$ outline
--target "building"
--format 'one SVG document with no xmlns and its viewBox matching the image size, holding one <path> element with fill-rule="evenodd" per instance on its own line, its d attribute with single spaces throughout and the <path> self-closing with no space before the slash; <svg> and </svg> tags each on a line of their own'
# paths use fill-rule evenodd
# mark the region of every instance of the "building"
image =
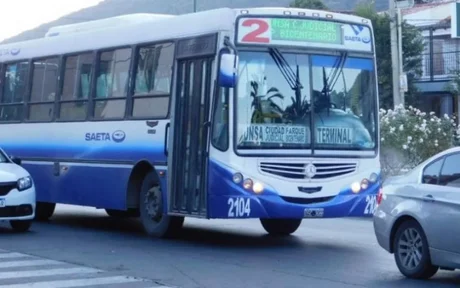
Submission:
<svg viewBox="0 0 460 288">
<path fill-rule="evenodd" d="M 458 115 L 460 97 L 451 93 L 448 87 L 454 77 L 456 71 L 460 71 L 460 38 L 452 37 L 452 31 L 451 27 L 452 19 L 456 20 L 457 2 L 444 0 L 429 4 L 419 4 L 409 9 L 402 10 L 403 19 L 415 26 L 419 27 L 425 39 L 425 49 L 423 55 L 423 73 L 421 77 L 416 80 L 416 86 L 422 94 L 423 100 L 420 109 L 426 112 L 434 111 L 437 115 L 452 114 Z"/>
</svg>

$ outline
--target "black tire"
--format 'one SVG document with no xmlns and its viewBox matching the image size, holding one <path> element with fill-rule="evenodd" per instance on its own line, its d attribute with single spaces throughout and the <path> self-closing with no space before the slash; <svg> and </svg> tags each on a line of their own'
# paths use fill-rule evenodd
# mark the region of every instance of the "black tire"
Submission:
<svg viewBox="0 0 460 288">
<path fill-rule="evenodd" d="M 418 222 L 414 220 L 409 220 L 402 223 L 398 228 L 393 239 L 394 255 L 396 264 L 400 272 L 408 278 L 415 279 L 428 279 L 435 275 L 439 269 L 439 267 L 432 265 L 429 248 L 426 236 L 422 228 Z M 401 242 L 409 243 L 407 246 Z M 406 259 L 409 260 L 405 263 L 404 263 Z"/>
<path fill-rule="evenodd" d="M 35 220 L 40 221 L 48 221 L 50 217 L 51 218 L 54 213 L 56 204 L 54 203 L 40 202 L 36 202 Z"/>
<path fill-rule="evenodd" d="M 299 227 L 302 221 L 302 219 L 260 219 L 261 223 L 263 227 L 269 234 L 273 235 L 277 235 L 284 236 L 289 235 L 295 232 Z"/>
<path fill-rule="evenodd" d="M 182 227 L 184 222 L 184 217 L 170 216 L 166 214 L 163 208 L 163 197 L 160 185 L 159 184 L 155 172 L 151 171 L 145 177 L 142 184 L 140 193 L 139 204 L 140 219 L 146 234 L 158 238 L 167 238 L 176 236 Z"/>
<path fill-rule="evenodd" d="M 31 220 L 11 220 L 10 223 L 11 226 L 14 231 L 19 232 L 25 232 L 29 230 L 31 226 L 32 222 Z"/>
<path fill-rule="evenodd" d="M 134 218 L 139 217 L 139 211 L 136 209 L 128 209 L 127 211 L 110 209 L 105 209 L 106 213 L 110 216 L 116 218 Z"/>
</svg>

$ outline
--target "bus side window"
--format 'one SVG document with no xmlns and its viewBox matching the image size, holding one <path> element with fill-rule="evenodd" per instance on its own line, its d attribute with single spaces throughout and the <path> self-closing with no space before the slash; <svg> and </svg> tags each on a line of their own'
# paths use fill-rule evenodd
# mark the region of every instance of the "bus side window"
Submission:
<svg viewBox="0 0 460 288">
<path fill-rule="evenodd" d="M 33 70 L 32 87 L 30 96 L 28 119 L 32 121 L 51 121 L 54 117 L 54 103 L 57 90 L 57 82 L 59 70 L 59 59 L 56 57 L 46 59 L 34 60 L 32 66 Z"/>
<path fill-rule="evenodd" d="M 129 72 L 131 61 L 131 48 L 120 49 L 102 52 L 98 57 L 98 68 L 96 84 L 96 97 L 94 101 L 94 113 L 93 117 L 96 119 L 112 119 L 123 118 L 125 114 L 126 104 L 126 97 L 128 92 L 129 82 Z"/>
<path fill-rule="evenodd" d="M 219 150 L 224 151 L 228 150 L 229 142 L 229 88 L 218 88 L 220 89 L 214 106 L 213 117 L 212 142 L 213 146 Z"/>
<path fill-rule="evenodd" d="M 0 121 L 21 121 L 23 117 L 23 105 L 25 98 L 26 88 L 29 69 L 29 63 L 26 61 L 5 65 L 5 73 L 1 75 L 4 79 L 3 94 L 0 105 Z"/>
<path fill-rule="evenodd" d="M 65 57 L 65 66 L 63 82 L 64 81 L 61 93 L 59 112 L 59 119 L 70 121 L 85 120 L 87 115 L 87 109 L 91 83 L 91 78 L 93 71 L 93 59 L 92 52 L 78 55 Z"/>
<path fill-rule="evenodd" d="M 168 115 L 168 111 L 171 91 L 170 92 L 172 78 L 174 58 L 174 53 L 175 43 L 162 43 L 141 47 L 137 52 L 138 61 L 135 71 L 135 83 L 133 99 L 132 117 L 141 117 L 164 118 Z"/>
</svg>

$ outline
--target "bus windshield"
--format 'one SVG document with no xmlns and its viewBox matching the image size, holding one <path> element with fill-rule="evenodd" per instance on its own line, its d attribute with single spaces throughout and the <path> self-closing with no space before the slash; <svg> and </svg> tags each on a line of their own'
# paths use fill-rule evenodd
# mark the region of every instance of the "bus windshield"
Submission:
<svg viewBox="0 0 460 288">
<path fill-rule="evenodd" d="M 240 52 L 239 74 L 236 105 L 237 149 L 305 149 L 328 150 L 363 150 L 374 149 L 376 145 L 376 100 L 374 61 L 370 58 L 347 57 L 346 52 L 339 56 L 298 54 L 299 53 L 276 53 L 271 50 L 267 52 Z M 313 142 L 311 130 L 315 132 Z"/>
</svg>

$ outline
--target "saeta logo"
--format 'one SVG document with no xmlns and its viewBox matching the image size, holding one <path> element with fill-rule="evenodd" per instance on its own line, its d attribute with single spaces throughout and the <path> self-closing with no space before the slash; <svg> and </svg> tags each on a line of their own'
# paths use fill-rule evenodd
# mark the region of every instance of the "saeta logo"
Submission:
<svg viewBox="0 0 460 288">
<path fill-rule="evenodd" d="M 345 38 L 347 41 L 358 42 L 362 42 L 366 44 L 370 43 L 371 41 L 370 37 L 366 36 L 360 36 L 360 35 L 366 27 L 359 25 L 350 25 L 354 33 L 354 36 L 345 36 Z"/>
<path fill-rule="evenodd" d="M 115 142 L 119 143 L 124 141 L 126 137 L 126 136 L 125 132 L 121 130 L 116 130 L 118 131 L 113 132 L 112 136 L 112 140 Z"/>
<path fill-rule="evenodd" d="M 108 142 L 112 141 L 116 143 L 120 143 L 122 142 L 126 139 L 126 135 L 124 131 L 120 130 L 117 130 L 111 134 L 106 132 L 98 132 L 86 133 L 85 136 L 85 140 L 91 142 Z"/>
</svg>

